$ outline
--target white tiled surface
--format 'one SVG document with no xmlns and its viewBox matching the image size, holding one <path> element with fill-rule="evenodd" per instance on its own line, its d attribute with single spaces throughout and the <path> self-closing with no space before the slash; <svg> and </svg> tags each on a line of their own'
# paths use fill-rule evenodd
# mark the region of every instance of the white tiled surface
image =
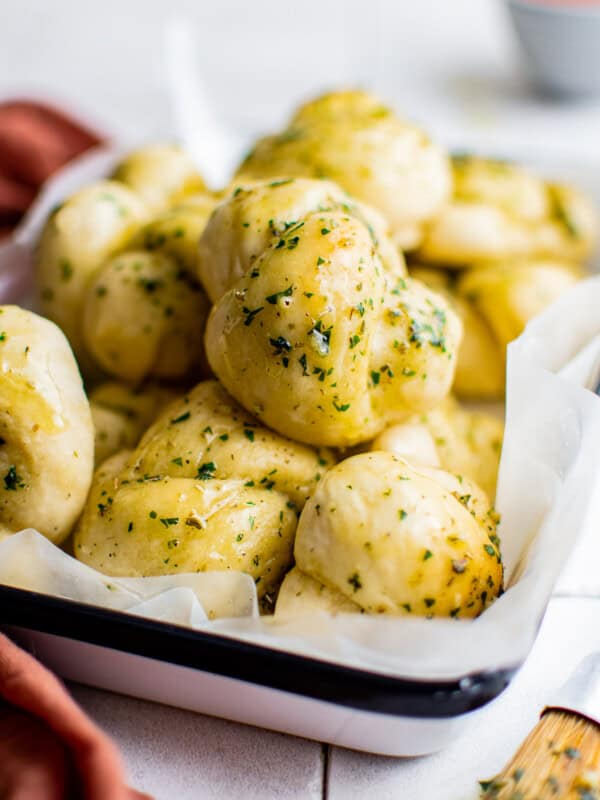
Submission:
<svg viewBox="0 0 600 800">
<path fill-rule="evenodd" d="M 532 95 L 517 66 L 513 44 L 500 0 L 417 0 L 303 0 L 303 4 L 283 4 L 278 0 L 221 0 L 217 3 L 203 0 L 78 0 L 0 0 L 0 95 L 35 90 L 65 99 L 121 135 L 142 139 L 166 134 L 171 124 L 162 52 L 166 20 L 181 15 L 196 33 L 198 67 L 220 118 L 242 138 L 277 124 L 301 96 L 338 83 L 368 83 L 383 93 L 407 116 L 423 123 L 440 139 L 454 146 L 476 145 L 494 152 L 577 153 L 599 157 L 600 107 L 591 103 L 559 106 Z M 321 745 L 80 687 L 72 687 L 78 700 L 118 742 L 126 758 L 132 783 L 160 800 L 308 798 L 388 798 L 407 800 L 469 800 L 477 781 L 499 768 L 534 721 L 544 698 L 592 645 L 592 632 L 597 631 L 600 600 L 555 599 L 552 604 L 533 655 L 508 691 L 475 719 L 467 734 L 441 755 L 417 760 L 392 760 L 333 749 L 326 755 Z"/>
<path fill-rule="evenodd" d="M 249 800 L 289 800 L 322 798 L 324 749 L 320 744 L 251 727 L 95 690 L 80 686 L 72 686 L 73 694 L 90 715 L 115 738 L 126 760 L 131 784 L 160 800 L 227 800 L 234 797 Z"/>
<path fill-rule="evenodd" d="M 478 779 L 489 777 L 501 768 L 533 725 L 546 701 L 587 653 L 600 647 L 600 598 L 556 598 L 552 600 L 538 639 L 528 661 L 503 695 L 474 716 L 466 732 L 442 753 L 420 759 L 393 759 L 333 748 L 324 748 L 320 744 L 73 685 L 73 694 L 94 719 L 115 737 L 125 756 L 132 784 L 161 800 L 245 799 L 276 800 L 309 798 L 399 800 L 476 800 Z"/>
</svg>

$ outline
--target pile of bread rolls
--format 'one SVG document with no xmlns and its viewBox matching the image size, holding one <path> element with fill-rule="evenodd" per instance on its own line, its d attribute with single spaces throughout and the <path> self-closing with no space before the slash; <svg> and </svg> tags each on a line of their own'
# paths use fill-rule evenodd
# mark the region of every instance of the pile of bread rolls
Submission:
<svg viewBox="0 0 600 800">
<path fill-rule="evenodd" d="M 124 159 L 112 176 L 76 193 L 50 214 L 36 250 L 36 313 L 12 306 L 0 307 L 0 538 L 31 526 L 108 576 L 140 576 L 236 569 L 252 575 L 264 612 L 285 615 L 346 612 L 460 618 L 477 616 L 502 592 L 503 572 L 494 500 L 503 424 L 486 410 L 471 411 L 456 399 L 503 399 L 506 344 L 520 334 L 528 320 L 579 279 L 595 243 L 598 219 L 590 202 L 573 188 L 551 184 L 516 165 L 464 155 L 452 157 L 368 92 L 344 91 L 322 96 L 298 109 L 283 132 L 259 140 L 226 189 L 209 192 L 188 155 L 173 146 L 146 147 Z"/>
</svg>

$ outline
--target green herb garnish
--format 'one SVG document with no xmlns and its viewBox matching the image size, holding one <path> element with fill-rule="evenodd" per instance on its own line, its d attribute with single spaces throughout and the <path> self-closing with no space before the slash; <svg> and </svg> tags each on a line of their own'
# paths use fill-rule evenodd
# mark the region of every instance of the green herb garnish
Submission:
<svg viewBox="0 0 600 800">
<path fill-rule="evenodd" d="M 196 478 L 205 481 L 214 478 L 214 473 L 216 470 L 216 466 L 213 461 L 202 464 L 198 469 Z"/>
</svg>

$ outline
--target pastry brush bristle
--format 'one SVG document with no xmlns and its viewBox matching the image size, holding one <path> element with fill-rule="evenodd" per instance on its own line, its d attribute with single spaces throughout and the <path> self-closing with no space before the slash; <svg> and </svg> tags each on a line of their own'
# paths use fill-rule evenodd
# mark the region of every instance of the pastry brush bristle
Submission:
<svg viewBox="0 0 600 800">
<path fill-rule="evenodd" d="M 544 714 L 537 726 L 529 735 L 511 761 L 500 774 L 491 780 L 480 782 L 482 800 L 600 800 L 600 726 L 573 713 L 552 710 Z"/>
</svg>

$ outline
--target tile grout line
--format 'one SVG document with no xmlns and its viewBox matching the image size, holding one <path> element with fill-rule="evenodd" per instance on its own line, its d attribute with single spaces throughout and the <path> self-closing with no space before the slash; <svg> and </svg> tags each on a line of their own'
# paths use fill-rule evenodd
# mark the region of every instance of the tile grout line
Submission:
<svg viewBox="0 0 600 800">
<path fill-rule="evenodd" d="M 321 743 L 322 767 L 323 771 L 322 778 L 322 791 L 321 796 L 322 800 L 328 800 L 329 792 L 329 773 L 330 751 L 330 745 L 326 743 Z"/>
</svg>

